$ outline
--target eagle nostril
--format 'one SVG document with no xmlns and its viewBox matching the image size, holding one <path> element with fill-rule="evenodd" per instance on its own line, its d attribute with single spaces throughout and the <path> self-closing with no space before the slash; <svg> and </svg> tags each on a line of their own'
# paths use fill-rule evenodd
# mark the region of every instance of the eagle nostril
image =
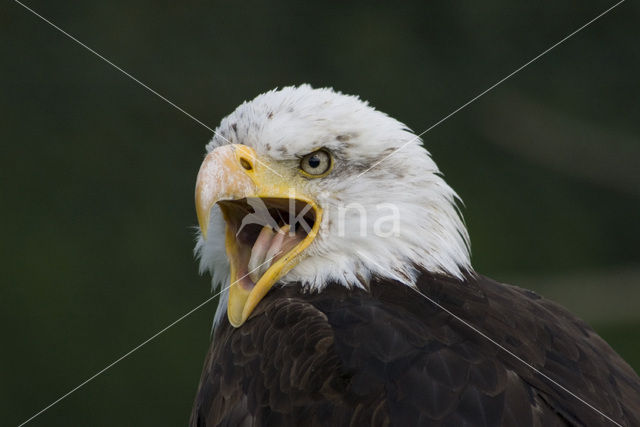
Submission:
<svg viewBox="0 0 640 427">
<path fill-rule="evenodd" d="M 245 170 L 249 170 L 248 171 L 253 169 L 253 167 L 250 161 L 243 157 L 239 157 L 241 158 L 239 160 L 241 165 Z"/>
</svg>

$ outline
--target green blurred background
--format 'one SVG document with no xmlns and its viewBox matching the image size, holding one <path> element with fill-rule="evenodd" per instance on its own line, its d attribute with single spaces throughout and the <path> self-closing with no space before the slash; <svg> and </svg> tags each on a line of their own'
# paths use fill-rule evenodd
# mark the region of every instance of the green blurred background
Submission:
<svg viewBox="0 0 640 427">
<path fill-rule="evenodd" d="M 0 424 L 15 426 L 210 296 L 208 277 L 199 277 L 192 254 L 194 225 L 193 190 L 195 177 L 211 132 L 157 98 L 10 0 L 0 5 L 2 91 L 0 98 L 1 289 Z M 425 144 L 465 203 L 463 211 L 471 234 L 475 269 L 497 279 L 537 290 L 590 322 L 636 370 L 640 369 L 640 225 L 640 101 L 639 4 L 629 1 L 424 136 Z M 601 1 L 488 1 L 375 3 L 229 2 L 120 1 L 104 2 L 30 0 L 27 4 L 212 127 L 241 102 L 273 87 L 306 82 L 358 94 L 419 133 L 614 3 Z M 215 304 L 210 303 L 33 421 L 30 425 L 186 425 L 207 346 Z"/>
</svg>

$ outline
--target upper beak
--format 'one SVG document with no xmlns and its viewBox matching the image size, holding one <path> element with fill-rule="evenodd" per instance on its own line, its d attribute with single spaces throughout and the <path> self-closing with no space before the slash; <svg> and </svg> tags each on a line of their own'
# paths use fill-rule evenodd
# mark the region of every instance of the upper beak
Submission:
<svg viewBox="0 0 640 427">
<path fill-rule="evenodd" d="M 201 166 L 197 177 L 195 195 L 196 210 L 198 221 L 203 238 L 206 240 L 211 209 L 215 203 L 220 201 L 246 198 L 256 194 L 257 188 L 247 171 L 246 167 L 252 167 L 255 163 L 255 151 L 249 147 L 241 145 L 234 144 L 218 147 L 206 156 Z"/>
<path fill-rule="evenodd" d="M 237 144 L 220 146 L 208 154 L 202 164 L 197 178 L 195 194 L 196 211 L 201 232 L 204 239 L 221 237 L 207 235 L 211 209 L 217 202 L 221 208 L 226 224 L 225 245 L 230 264 L 231 279 L 227 312 L 230 323 L 236 327 L 243 324 L 260 301 L 275 283 L 299 262 L 299 254 L 315 239 L 321 220 L 322 211 L 313 200 L 301 191 L 302 183 L 301 178 L 281 170 L 282 174 L 277 171 L 278 166 L 265 159 L 259 159 L 257 153 L 250 147 Z M 239 232 L 242 228 L 240 216 L 248 215 L 246 200 L 255 198 L 272 201 L 278 199 L 277 205 L 282 206 L 293 199 L 293 204 L 304 203 L 313 214 L 313 225 L 307 234 L 293 239 L 294 246 L 285 253 L 280 253 L 256 282 L 247 277 L 253 273 L 248 271 L 247 260 L 252 254 L 252 242 L 240 241 Z M 242 208 L 237 207 L 243 202 Z"/>
</svg>

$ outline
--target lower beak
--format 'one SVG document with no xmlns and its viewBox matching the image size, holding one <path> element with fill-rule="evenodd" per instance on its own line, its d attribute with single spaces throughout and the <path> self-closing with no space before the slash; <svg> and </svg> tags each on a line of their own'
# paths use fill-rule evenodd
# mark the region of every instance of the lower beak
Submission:
<svg viewBox="0 0 640 427">
<path fill-rule="evenodd" d="M 207 235 L 211 209 L 215 204 L 219 205 L 226 223 L 225 245 L 230 264 L 231 279 L 227 312 L 230 323 L 235 327 L 241 326 L 273 285 L 300 261 L 302 253 L 316 237 L 321 220 L 322 211 L 313 200 L 300 191 L 304 180 L 294 172 L 282 170 L 278 173 L 279 166 L 264 159 L 259 159 L 256 152 L 248 146 L 235 144 L 218 147 L 208 154 L 202 164 L 197 179 L 195 195 L 197 217 L 203 239 L 223 237 Z"/>
</svg>

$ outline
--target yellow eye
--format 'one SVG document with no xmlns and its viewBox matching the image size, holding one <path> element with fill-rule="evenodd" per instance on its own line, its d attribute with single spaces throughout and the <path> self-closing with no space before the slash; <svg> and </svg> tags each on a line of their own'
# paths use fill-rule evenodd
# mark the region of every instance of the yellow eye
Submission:
<svg viewBox="0 0 640 427">
<path fill-rule="evenodd" d="M 326 176 L 332 168 L 332 158 L 330 154 L 327 150 L 321 149 L 306 155 L 301 159 L 300 168 L 305 176 L 316 178 Z"/>
</svg>

